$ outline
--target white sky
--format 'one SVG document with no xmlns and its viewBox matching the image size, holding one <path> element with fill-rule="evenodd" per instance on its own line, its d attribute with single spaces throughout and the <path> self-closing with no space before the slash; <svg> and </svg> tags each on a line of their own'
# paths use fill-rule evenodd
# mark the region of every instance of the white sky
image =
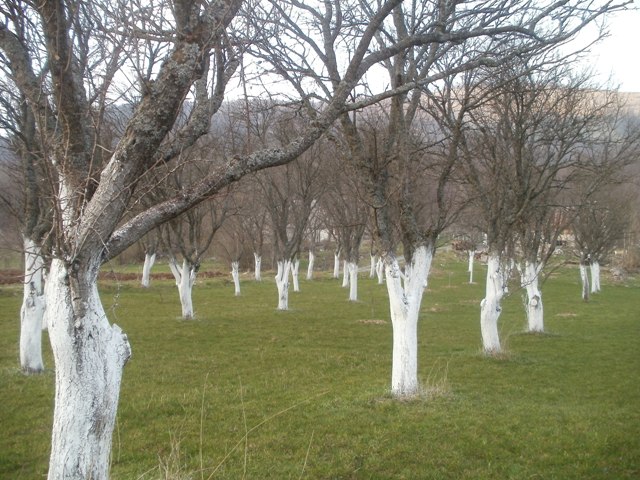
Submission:
<svg viewBox="0 0 640 480">
<path fill-rule="evenodd" d="M 610 36 L 591 48 L 591 54 L 585 59 L 585 65 L 592 67 L 598 75 L 597 79 L 605 83 L 610 76 L 612 87 L 619 86 L 621 91 L 628 92 L 640 92 L 640 10 L 622 12 L 609 16 L 607 23 L 607 28 Z M 633 6 L 640 9 L 640 0 L 635 0 Z M 593 35 L 594 29 L 589 32 L 585 32 L 584 36 Z"/>
</svg>

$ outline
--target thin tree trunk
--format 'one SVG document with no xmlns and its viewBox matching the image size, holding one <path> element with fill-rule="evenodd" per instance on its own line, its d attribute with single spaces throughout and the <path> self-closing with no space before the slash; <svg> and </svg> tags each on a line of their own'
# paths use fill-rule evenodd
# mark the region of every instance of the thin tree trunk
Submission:
<svg viewBox="0 0 640 480">
<path fill-rule="evenodd" d="M 169 261 L 170 268 L 175 278 L 178 289 L 182 311 L 182 318 L 186 320 L 194 319 L 194 313 L 192 299 L 192 290 L 196 276 L 195 270 L 185 258 L 183 261 L 182 268 L 179 268 L 174 258 Z"/>
<path fill-rule="evenodd" d="M 296 292 L 300 292 L 299 279 L 299 267 L 300 263 L 298 259 L 296 258 L 291 264 L 291 271 L 293 283 L 293 291 Z"/>
<path fill-rule="evenodd" d="M 469 280 L 469 284 L 473 284 L 473 274 L 474 266 L 475 250 L 469 250 L 468 253 L 468 266 Z"/>
<path fill-rule="evenodd" d="M 369 276 L 370 278 L 374 278 L 376 274 L 376 266 L 378 257 L 375 255 L 371 254 L 370 259 L 371 257 L 370 269 Z"/>
<path fill-rule="evenodd" d="M 598 260 L 592 260 L 590 265 L 591 281 L 591 293 L 596 293 L 600 292 L 600 265 Z"/>
<path fill-rule="evenodd" d="M 254 252 L 254 277 L 255 281 L 261 281 L 261 270 L 262 256 L 256 252 Z"/>
<path fill-rule="evenodd" d="M 235 291 L 235 296 L 240 296 L 241 294 L 240 284 L 239 267 L 239 261 L 232 261 L 231 264 L 232 270 L 231 272 L 234 283 Z"/>
<path fill-rule="evenodd" d="M 486 288 L 485 298 L 481 301 L 481 332 L 484 352 L 487 354 L 495 354 L 501 352 L 501 348 L 498 330 L 498 321 L 501 311 L 501 301 L 505 293 L 507 276 L 499 255 L 492 252 L 488 257 Z"/>
<path fill-rule="evenodd" d="M 347 288 L 349 285 L 349 274 L 348 263 L 345 259 L 342 263 L 343 265 L 342 288 Z"/>
<path fill-rule="evenodd" d="M 156 258 L 156 252 L 148 253 L 145 253 L 145 258 L 143 266 L 143 270 L 141 284 L 143 287 L 148 288 L 150 285 L 150 272 L 155 262 Z"/>
<path fill-rule="evenodd" d="M 590 290 L 589 281 L 589 277 L 587 269 L 588 265 L 588 262 L 580 262 L 580 273 L 582 288 L 582 298 L 585 302 L 589 301 Z"/>
<path fill-rule="evenodd" d="M 349 280 L 349 301 L 358 301 L 358 264 L 355 262 L 350 262 L 346 265 L 348 266 Z"/>
<path fill-rule="evenodd" d="M 313 251 L 309 250 L 308 268 L 307 271 L 306 279 L 308 280 L 312 280 L 313 278 L 313 271 L 315 260 L 315 255 Z"/>
<path fill-rule="evenodd" d="M 339 278 L 340 274 L 340 256 L 338 251 L 337 250 L 334 254 L 334 261 L 333 278 Z"/>
<path fill-rule="evenodd" d="M 42 354 L 42 328 L 47 325 L 44 321 L 45 303 L 43 279 L 44 260 L 41 254 L 41 249 L 33 240 L 24 237 L 24 264 L 25 273 L 23 289 L 23 301 L 20 314 L 21 318 L 20 341 L 20 362 L 23 373 L 34 374 L 41 373 L 44 369 Z"/>
<path fill-rule="evenodd" d="M 278 310 L 288 310 L 288 301 L 289 279 L 289 271 L 291 267 L 291 261 L 282 259 L 277 261 L 277 273 L 275 278 L 278 292 Z"/>
<path fill-rule="evenodd" d="M 543 302 L 539 288 L 539 273 L 541 270 L 540 266 L 533 262 L 526 261 L 521 273 L 521 284 L 526 290 L 525 312 L 527 319 L 527 328 L 529 332 L 544 332 Z"/>
<path fill-rule="evenodd" d="M 45 314 L 55 362 L 55 402 L 51 451 L 48 479 L 107 480 L 109 476 L 110 453 L 123 368 L 132 353 L 126 336 L 118 326 L 109 324 L 99 298 L 97 283 L 98 261 L 92 270 L 91 278 L 79 279 L 79 288 L 72 291 L 69 280 L 72 275 L 61 260 L 53 259 L 45 287 L 47 306 Z"/>
<path fill-rule="evenodd" d="M 383 258 L 378 258 L 376 265 L 376 272 L 378 280 L 378 284 L 383 284 L 384 282 L 385 272 L 384 263 L 382 259 Z"/>
</svg>

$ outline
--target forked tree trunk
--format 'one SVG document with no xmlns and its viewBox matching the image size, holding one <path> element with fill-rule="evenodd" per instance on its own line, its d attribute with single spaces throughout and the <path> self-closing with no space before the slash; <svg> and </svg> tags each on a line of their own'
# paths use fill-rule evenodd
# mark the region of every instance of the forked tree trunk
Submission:
<svg viewBox="0 0 640 480">
<path fill-rule="evenodd" d="M 25 273 L 23 289 L 23 300 L 20 313 L 21 318 L 20 339 L 20 362 L 22 371 L 27 374 L 34 374 L 41 373 L 44 369 L 42 354 L 42 330 L 46 325 L 44 321 L 45 303 L 43 279 L 44 265 L 44 260 L 41 254 L 41 249 L 35 242 L 28 238 L 24 238 L 24 249 Z"/>
<path fill-rule="evenodd" d="M 590 265 L 591 281 L 591 293 L 596 293 L 600 292 L 600 265 L 598 260 L 592 260 Z"/>
<path fill-rule="evenodd" d="M 340 255 L 338 250 L 334 254 L 334 261 L 333 278 L 339 278 L 340 274 Z"/>
<path fill-rule="evenodd" d="M 100 300 L 97 287 L 98 261 L 86 278 L 78 278 L 77 288 L 72 291 L 69 272 L 61 260 L 53 259 L 45 287 L 47 306 L 45 314 L 55 362 L 55 402 L 51 451 L 48 479 L 107 480 L 109 476 L 110 453 L 123 368 L 132 353 L 126 336 L 116 324 L 110 326 Z"/>
<path fill-rule="evenodd" d="M 376 272 L 378 280 L 378 284 L 383 284 L 384 282 L 385 272 L 384 263 L 382 259 L 383 258 L 378 258 L 376 265 Z"/>
<path fill-rule="evenodd" d="M 342 288 L 347 288 L 349 285 L 349 272 L 348 263 L 345 259 L 342 263 L 343 265 Z"/>
<path fill-rule="evenodd" d="M 544 332 L 543 302 L 539 288 L 539 275 L 541 270 L 541 266 L 533 262 L 527 261 L 521 271 L 521 284 L 526 290 L 525 310 L 527 321 L 527 330 L 530 332 Z"/>
<path fill-rule="evenodd" d="M 278 310 L 288 310 L 289 273 L 291 266 L 291 261 L 282 259 L 277 261 L 277 273 L 275 277 L 278 293 Z"/>
<path fill-rule="evenodd" d="M 398 396 L 409 396 L 419 393 L 419 386 L 417 374 L 417 327 L 419 314 L 425 283 L 430 270 L 433 254 L 432 248 L 425 246 L 420 246 L 415 249 L 410 270 L 411 275 L 404 278 L 404 286 L 400 267 L 394 254 L 385 255 L 385 272 L 389 299 L 393 333 L 392 375 L 391 386 L 392 394 Z"/>
<path fill-rule="evenodd" d="M 235 291 L 235 296 L 240 296 L 241 294 L 240 284 L 239 267 L 239 261 L 232 261 L 231 264 L 232 270 L 231 272 L 234 283 Z"/>
<path fill-rule="evenodd" d="M 585 302 L 589 301 L 590 290 L 589 281 L 589 277 L 587 267 L 588 269 L 588 262 L 580 262 L 580 273 L 582 288 L 582 298 Z"/>
<path fill-rule="evenodd" d="M 297 258 L 291 262 L 291 271 L 293 283 L 293 291 L 296 292 L 300 292 L 299 279 L 299 267 L 300 263 L 298 259 Z"/>
<path fill-rule="evenodd" d="M 186 320 L 194 319 L 194 314 L 192 298 L 192 291 L 195 281 L 197 273 L 195 268 L 185 259 L 183 261 L 182 268 L 179 268 L 175 260 L 171 259 L 169 263 L 170 268 L 175 279 L 179 294 L 182 310 L 182 318 Z"/>
<path fill-rule="evenodd" d="M 148 253 L 145 253 L 145 258 L 143 266 L 141 285 L 147 289 L 150 285 L 150 272 L 155 262 L 156 258 L 156 252 Z"/>
<path fill-rule="evenodd" d="M 262 259 L 261 255 L 256 252 L 254 252 L 254 279 L 257 281 L 261 281 L 261 267 Z"/>
<path fill-rule="evenodd" d="M 312 280 L 313 278 L 313 271 L 315 260 L 315 255 L 313 251 L 309 250 L 308 265 L 308 267 L 306 277 L 307 280 Z"/>
<path fill-rule="evenodd" d="M 349 301 L 358 301 L 358 266 L 356 262 L 348 262 L 347 266 L 348 270 L 349 278 Z"/>
<path fill-rule="evenodd" d="M 487 354 L 495 354 L 501 352 L 501 348 L 498 329 L 498 321 L 501 311 L 501 302 L 506 290 L 508 277 L 505 266 L 502 262 L 499 254 L 492 252 L 488 257 L 486 287 L 485 297 L 481 303 L 481 332 L 484 352 Z"/>
<path fill-rule="evenodd" d="M 475 250 L 469 250 L 468 253 L 468 266 L 469 280 L 469 284 L 472 284 L 473 282 L 474 258 L 475 260 Z"/>
</svg>

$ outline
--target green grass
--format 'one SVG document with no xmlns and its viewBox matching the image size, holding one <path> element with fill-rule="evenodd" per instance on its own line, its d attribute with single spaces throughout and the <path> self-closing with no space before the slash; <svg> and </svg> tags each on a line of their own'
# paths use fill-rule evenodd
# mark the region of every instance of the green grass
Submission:
<svg viewBox="0 0 640 480">
<path fill-rule="evenodd" d="M 419 373 L 428 395 L 400 402 L 389 396 L 391 334 L 385 288 L 362 276 L 360 282 L 360 303 L 349 303 L 338 281 L 326 278 L 301 283 L 302 293 L 290 295 L 290 312 L 276 312 L 276 292 L 270 273 L 260 285 L 245 279 L 241 298 L 233 297 L 233 285 L 222 279 L 204 279 L 194 287 L 195 321 L 182 322 L 175 284 L 155 281 L 147 291 L 134 282 L 101 284 L 102 299 L 110 318 L 128 333 L 134 355 L 125 369 L 113 449 L 112 478 L 116 480 L 173 478 L 260 479 L 627 479 L 640 478 L 640 282 L 612 285 L 604 279 L 604 291 L 582 304 L 576 270 L 560 270 L 543 287 L 547 332 L 543 335 L 525 334 L 520 292 L 514 292 L 505 302 L 499 328 L 508 353 L 497 360 L 480 354 L 479 302 L 483 295 L 483 271 L 476 271 L 477 284 L 468 285 L 464 262 L 442 264 L 437 256 L 420 323 Z M 36 377 L 25 377 L 18 371 L 18 314 L 21 295 L 18 286 L 0 288 L 0 479 L 41 479 L 47 468 L 54 381 L 50 351 L 45 337 L 46 374 Z"/>
</svg>

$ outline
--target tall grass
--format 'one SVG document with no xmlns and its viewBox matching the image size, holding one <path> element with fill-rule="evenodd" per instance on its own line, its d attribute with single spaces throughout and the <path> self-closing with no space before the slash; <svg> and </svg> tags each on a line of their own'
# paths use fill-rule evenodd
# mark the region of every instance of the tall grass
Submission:
<svg viewBox="0 0 640 480">
<path fill-rule="evenodd" d="M 112 479 L 275 479 L 298 478 L 347 479 L 623 479 L 640 478 L 640 282 L 612 285 L 605 280 L 603 291 L 587 304 L 581 302 L 577 271 L 560 270 L 543 286 L 547 334 L 525 334 L 521 295 L 516 290 L 505 302 L 499 328 L 508 353 L 500 358 L 485 358 L 480 350 L 479 303 L 483 295 L 482 271 L 476 273 L 477 284 L 467 284 L 466 264 L 435 259 L 436 267 L 423 303 L 419 335 L 419 370 L 425 394 L 401 403 L 389 396 L 391 331 L 385 287 L 361 277 L 359 303 L 347 302 L 348 292 L 335 280 L 323 278 L 301 283 L 302 293 L 290 295 L 291 311 L 277 312 L 275 283 L 244 281 L 240 298 L 233 295 L 233 285 L 223 279 L 202 279 L 193 291 L 197 320 L 182 322 L 175 284 L 156 280 L 148 290 L 133 282 L 103 282 L 101 292 L 108 316 L 128 333 L 134 354 L 125 369 L 112 456 Z M 0 293 L 0 479 L 37 479 L 46 474 L 53 401 L 53 367 L 48 345 L 44 341 L 47 370 L 41 377 L 24 377 L 18 369 L 19 287 L 1 287 Z"/>
</svg>

